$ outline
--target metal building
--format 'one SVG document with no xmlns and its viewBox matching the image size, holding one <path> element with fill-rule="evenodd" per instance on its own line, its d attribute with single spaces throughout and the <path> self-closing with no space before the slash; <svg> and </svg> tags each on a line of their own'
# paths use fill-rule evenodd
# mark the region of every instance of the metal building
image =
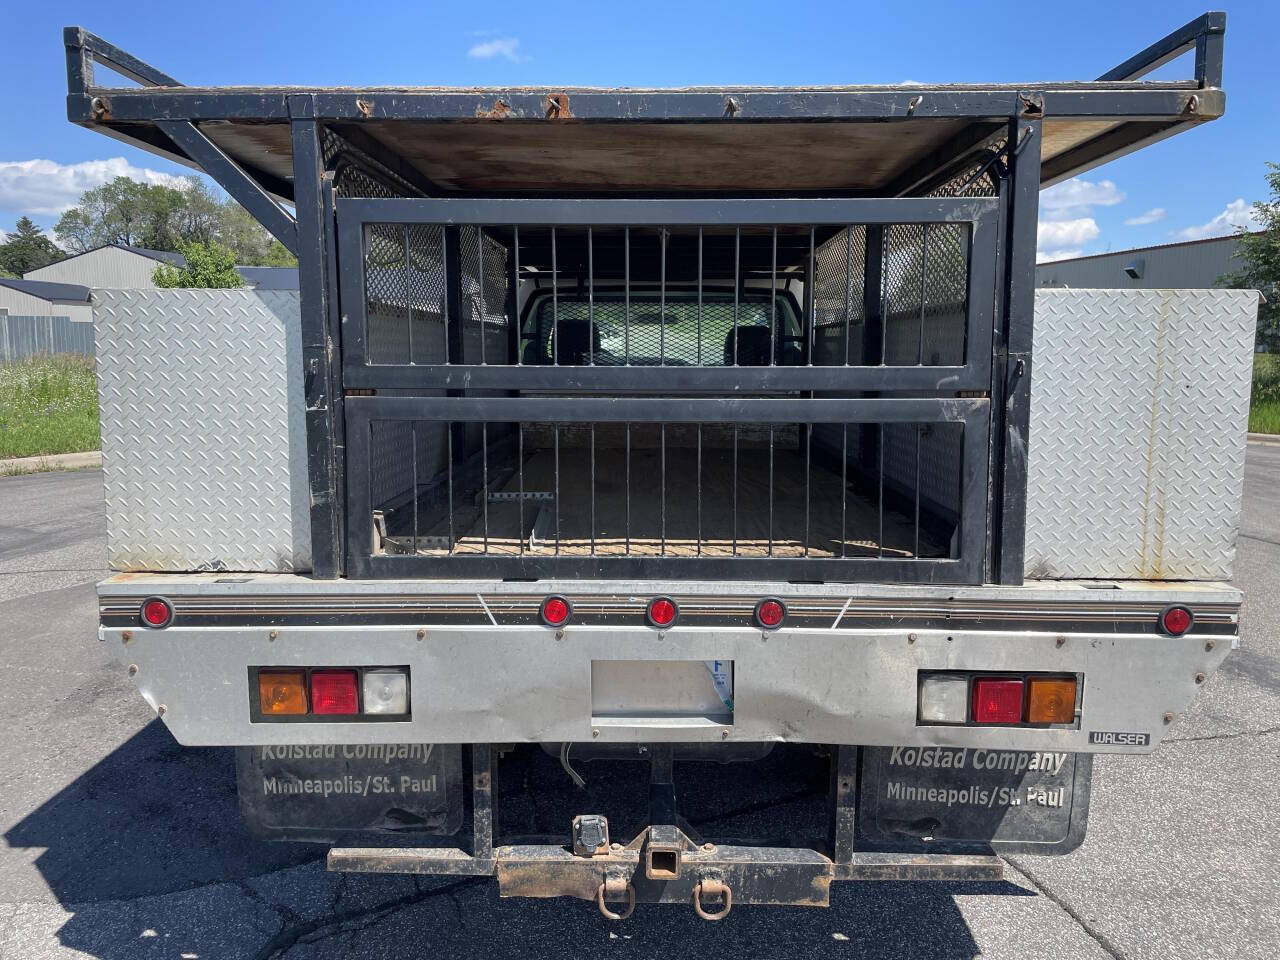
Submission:
<svg viewBox="0 0 1280 960">
<path fill-rule="evenodd" d="M 1238 245 L 1238 236 L 1233 235 L 1161 245 L 1142 247 L 1039 264 L 1036 268 L 1036 287 L 1145 289 L 1162 288 L 1205 289 L 1215 287 L 1220 276 L 1238 271 L 1242 264 L 1233 257 Z"/>
<path fill-rule="evenodd" d="M 18 279 L 0 278 L 0 312 L 11 316 L 66 317 L 73 321 L 91 324 L 93 319 L 89 288 L 83 285 L 65 282 L 51 282 L 28 279 Z"/>
<path fill-rule="evenodd" d="M 26 273 L 25 280 L 75 284 L 95 289 L 150 289 L 155 287 L 152 276 L 161 263 L 184 267 L 185 261 L 181 254 L 132 246 L 112 244 L 95 248 Z M 298 289 L 296 267 L 236 267 L 247 286 L 257 289 L 283 290 Z"/>
</svg>

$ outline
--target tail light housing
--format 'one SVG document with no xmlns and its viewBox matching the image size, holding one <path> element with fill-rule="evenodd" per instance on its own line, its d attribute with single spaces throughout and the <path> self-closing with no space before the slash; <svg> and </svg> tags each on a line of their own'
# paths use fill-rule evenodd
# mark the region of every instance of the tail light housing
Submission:
<svg viewBox="0 0 1280 960">
<path fill-rule="evenodd" d="M 666 597 L 659 597 L 650 601 L 646 609 L 646 619 L 650 626 L 661 628 L 672 626 L 678 618 L 679 614 L 678 606 L 673 599 Z"/>
<path fill-rule="evenodd" d="M 1194 624 L 1194 616 L 1187 607 L 1179 605 L 1171 605 L 1163 610 L 1160 616 L 1160 627 L 1163 632 L 1172 636 L 1181 636 L 1190 630 Z"/>
<path fill-rule="evenodd" d="M 786 605 L 779 599 L 769 598 L 760 601 L 755 607 L 754 614 L 756 622 L 762 629 L 771 630 L 780 627 L 785 620 L 787 613 Z"/>
<path fill-rule="evenodd" d="M 353 715 L 359 713 L 359 698 L 357 674 L 355 670 L 332 669 L 312 670 L 310 678 L 311 712 L 318 715 Z"/>
<path fill-rule="evenodd" d="M 539 608 L 540 619 L 546 625 L 552 627 L 560 627 L 567 623 L 572 615 L 572 607 L 568 599 L 557 595 L 546 597 Z"/>
<path fill-rule="evenodd" d="M 163 597 L 150 597 L 143 601 L 139 613 L 139 620 L 143 626 L 153 629 L 162 629 L 170 625 L 174 616 L 172 604 Z"/>
<path fill-rule="evenodd" d="M 979 677 L 973 681 L 973 702 L 972 709 L 974 722 L 980 724 L 1000 724 L 1019 723 L 1023 720 L 1025 683 L 1022 678 L 990 677 Z"/>
</svg>

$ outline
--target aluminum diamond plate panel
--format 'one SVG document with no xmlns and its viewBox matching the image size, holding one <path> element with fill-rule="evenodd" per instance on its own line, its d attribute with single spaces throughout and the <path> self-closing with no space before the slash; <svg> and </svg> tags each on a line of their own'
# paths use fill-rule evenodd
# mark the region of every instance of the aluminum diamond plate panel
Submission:
<svg viewBox="0 0 1280 960">
<path fill-rule="evenodd" d="M 281 291 L 215 290 L 103 290 L 93 293 L 109 559 L 112 569 L 126 571 L 248 571 L 291 572 L 311 569 L 311 558 L 298 293 Z"/>
<path fill-rule="evenodd" d="M 1257 307 L 1256 292 L 1223 290 L 1042 290 L 1037 291 L 1032 378 L 1026 528 L 1026 575 L 1030 578 L 1060 578 L 1230 580 L 1240 510 Z"/>
</svg>

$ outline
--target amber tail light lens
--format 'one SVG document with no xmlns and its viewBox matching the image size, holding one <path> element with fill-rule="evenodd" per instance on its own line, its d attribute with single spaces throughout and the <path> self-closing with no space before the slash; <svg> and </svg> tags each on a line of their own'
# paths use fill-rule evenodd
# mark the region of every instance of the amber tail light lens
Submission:
<svg viewBox="0 0 1280 960">
<path fill-rule="evenodd" d="M 1068 724 L 1075 721 L 1076 683 L 1075 678 L 1032 678 L 1028 680 L 1029 686 L 1027 713 L 1027 722 L 1034 724 Z"/>
<path fill-rule="evenodd" d="M 306 674 L 304 670 L 279 670 L 271 671 L 263 670 L 258 672 L 258 682 L 261 713 L 265 716 L 298 715 L 307 714 Z"/>
</svg>

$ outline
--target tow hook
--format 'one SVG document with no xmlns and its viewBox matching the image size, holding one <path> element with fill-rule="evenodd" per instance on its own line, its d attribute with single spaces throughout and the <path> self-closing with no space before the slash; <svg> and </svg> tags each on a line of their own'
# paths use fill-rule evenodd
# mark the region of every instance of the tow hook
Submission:
<svg viewBox="0 0 1280 960">
<path fill-rule="evenodd" d="M 605 918 L 616 921 L 626 919 L 635 911 L 635 891 L 627 873 L 620 871 L 608 871 L 599 885 L 596 894 L 596 902 L 600 911 Z M 619 900 L 625 895 L 628 901 L 625 912 L 615 912 L 606 905 L 606 900 Z"/>
<path fill-rule="evenodd" d="M 693 891 L 693 904 L 696 914 L 701 918 L 708 921 L 716 921 L 722 919 L 728 915 L 732 906 L 732 893 L 730 888 L 720 877 L 705 875 L 700 878 Z M 722 898 L 722 906 L 720 910 L 713 913 L 706 910 L 703 906 L 702 900 L 704 896 L 713 899 L 717 897 Z"/>
</svg>

